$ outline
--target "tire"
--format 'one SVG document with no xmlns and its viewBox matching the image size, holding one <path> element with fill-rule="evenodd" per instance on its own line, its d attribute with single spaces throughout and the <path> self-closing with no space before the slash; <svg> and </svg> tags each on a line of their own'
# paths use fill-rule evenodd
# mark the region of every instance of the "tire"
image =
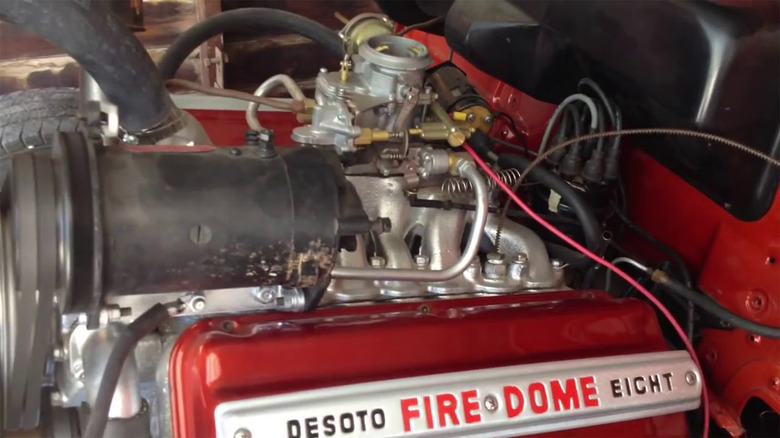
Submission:
<svg viewBox="0 0 780 438">
<path fill-rule="evenodd" d="M 44 88 L 24 90 L 0 96 L 0 156 L 26 148 L 33 148 L 43 145 L 49 144 L 55 132 L 73 132 L 82 128 L 85 124 L 78 118 L 79 106 L 79 91 L 74 88 Z"/>
</svg>

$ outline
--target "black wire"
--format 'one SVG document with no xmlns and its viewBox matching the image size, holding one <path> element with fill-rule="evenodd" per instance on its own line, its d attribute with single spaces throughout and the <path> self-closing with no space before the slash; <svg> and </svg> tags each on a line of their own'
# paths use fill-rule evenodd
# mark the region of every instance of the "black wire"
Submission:
<svg viewBox="0 0 780 438">
<path fill-rule="evenodd" d="M 509 121 L 510 126 L 515 136 L 519 141 L 528 155 L 528 148 L 527 143 L 523 134 L 516 124 L 514 120 L 511 116 L 504 112 L 496 112 L 493 117 L 502 117 Z"/>
<path fill-rule="evenodd" d="M 620 204 L 621 211 L 625 217 L 628 217 L 627 195 L 625 190 L 625 186 L 623 182 L 622 177 L 618 177 L 617 183 L 617 187 Z M 621 220 L 619 224 L 617 235 L 617 240 L 622 241 L 625 232 L 626 222 Z"/>
<path fill-rule="evenodd" d="M 514 150 L 519 152 L 523 152 L 527 157 L 528 155 L 537 156 L 536 152 L 528 150 L 523 141 L 523 145 L 517 145 L 507 141 L 493 137 L 489 137 L 491 141 L 495 142 Z"/>
<path fill-rule="evenodd" d="M 647 241 L 672 259 L 676 265 L 683 280 L 687 287 L 692 288 L 693 286 L 693 280 L 687 265 L 678 252 L 663 242 L 648 233 L 628 218 L 629 217 L 613 204 L 613 208 L 616 214 L 633 232 Z"/>
<path fill-rule="evenodd" d="M 780 339 L 780 327 L 775 327 L 762 324 L 742 317 L 721 306 L 721 305 L 707 295 L 689 288 L 668 276 L 667 274 L 661 271 L 656 271 L 651 276 L 652 280 L 669 291 L 679 295 L 702 309 L 735 327 L 740 328 L 748 332 L 775 339 Z"/>
</svg>

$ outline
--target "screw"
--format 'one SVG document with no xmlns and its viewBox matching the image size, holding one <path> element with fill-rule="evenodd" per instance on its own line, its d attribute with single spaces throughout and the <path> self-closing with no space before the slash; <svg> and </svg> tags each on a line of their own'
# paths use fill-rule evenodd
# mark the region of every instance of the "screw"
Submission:
<svg viewBox="0 0 780 438">
<path fill-rule="evenodd" d="M 775 390 L 780 390 L 780 379 L 779 377 L 775 377 L 770 380 L 770 386 Z"/>
<path fill-rule="evenodd" d="M 211 239 L 212 233 L 209 227 L 205 225 L 199 224 L 192 227 L 189 233 L 189 237 L 192 242 L 198 245 L 204 245 L 208 243 Z"/>
<path fill-rule="evenodd" d="M 558 269 L 564 268 L 563 267 L 564 265 L 562 261 L 558 259 L 551 259 L 550 262 L 553 268 Z"/>
<path fill-rule="evenodd" d="M 234 438 L 251 438 L 252 436 L 251 432 L 246 429 L 242 428 L 237 430 L 234 434 Z"/>
<path fill-rule="evenodd" d="M 493 119 L 494 118 L 490 115 L 486 115 L 483 120 L 484 122 L 484 123 L 488 124 L 492 123 Z"/>
<path fill-rule="evenodd" d="M 496 397 L 492 395 L 489 395 L 485 397 L 484 402 L 485 409 L 489 412 L 495 412 L 498 408 L 498 402 Z"/>
<path fill-rule="evenodd" d="M 466 117 L 467 122 L 474 122 L 476 120 L 476 116 L 472 113 L 468 113 L 467 118 Z"/>
<path fill-rule="evenodd" d="M 375 257 L 371 257 L 370 262 L 372 267 L 377 268 L 381 268 L 385 266 L 386 262 L 386 261 L 383 257 L 377 256 L 373 256 Z"/>
<path fill-rule="evenodd" d="M 690 371 L 685 374 L 685 382 L 692 386 L 695 385 L 698 380 L 697 376 L 696 375 L 693 371 Z"/>
<path fill-rule="evenodd" d="M 220 325 L 220 327 L 224 332 L 229 333 L 233 332 L 236 328 L 236 324 L 234 321 L 228 320 L 224 320 Z"/>
<path fill-rule="evenodd" d="M 524 264 L 528 263 L 528 257 L 526 253 L 521 252 L 516 255 L 513 261 L 513 263 L 518 264 Z"/>
<path fill-rule="evenodd" d="M 266 287 L 262 288 L 255 288 L 252 292 L 257 300 L 264 304 L 270 304 L 275 299 L 276 295 L 275 291 L 272 288 Z"/>
<path fill-rule="evenodd" d="M 199 295 L 195 295 L 197 296 L 194 296 L 190 299 L 189 304 L 192 310 L 196 312 L 199 312 L 205 309 L 206 304 L 206 300 L 205 297 Z"/>
<path fill-rule="evenodd" d="M 429 261 L 430 261 L 428 256 L 423 254 L 419 254 L 415 256 L 415 264 L 416 264 L 418 268 L 424 268 L 428 265 Z"/>
<path fill-rule="evenodd" d="M 370 226 L 371 224 L 371 231 L 378 233 L 386 233 L 392 231 L 392 223 L 390 218 L 383 217 L 379 217 L 371 221 Z"/>
</svg>

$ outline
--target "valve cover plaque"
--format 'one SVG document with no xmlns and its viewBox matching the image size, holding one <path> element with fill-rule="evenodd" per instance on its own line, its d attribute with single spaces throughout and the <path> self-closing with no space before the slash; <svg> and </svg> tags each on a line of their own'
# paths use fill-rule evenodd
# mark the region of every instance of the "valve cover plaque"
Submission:
<svg viewBox="0 0 780 438">
<path fill-rule="evenodd" d="M 695 409 L 700 406 L 701 376 L 687 352 L 678 351 L 605 357 L 513 366 L 372 382 L 239 400 L 222 403 L 214 410 L 218 437 L 230 438 L 243 428 L 253 436 L 299 438 L 344 437 L 403 437 L 456 436 L 505 437 L 591 426 Z"/>
</svg>

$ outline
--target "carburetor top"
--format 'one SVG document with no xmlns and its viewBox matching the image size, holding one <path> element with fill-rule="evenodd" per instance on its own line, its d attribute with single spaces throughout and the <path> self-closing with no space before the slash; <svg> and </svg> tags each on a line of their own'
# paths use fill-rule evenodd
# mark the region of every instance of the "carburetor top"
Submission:
<svg viewBox="0 0 780 438">
<path fill-rule="evenodd" d="M 294 130 L 292 137 L 297 143 L 320 145 L 335 145 L 339 152 L 355 151 L 356 147 L 355 139 L 359 138 L 365 128 L 392 131 L 407 130 L 412 120 L 411 114 L 417 105 L 426 103 L 426 99 L 416 98 L 408 104 L 409 94 L 420 95 L 425 70 L 433 60 L 424 45 L 414 40 L 400 36 L 387 34 L 371 37 L 358 47 L 358 52 L 342 63 L 342 71 L 321 71 L 317 78 L 315 96 L 316 104 L 312 112 L 312 124 L 299 127 Z"/>
</svg>

